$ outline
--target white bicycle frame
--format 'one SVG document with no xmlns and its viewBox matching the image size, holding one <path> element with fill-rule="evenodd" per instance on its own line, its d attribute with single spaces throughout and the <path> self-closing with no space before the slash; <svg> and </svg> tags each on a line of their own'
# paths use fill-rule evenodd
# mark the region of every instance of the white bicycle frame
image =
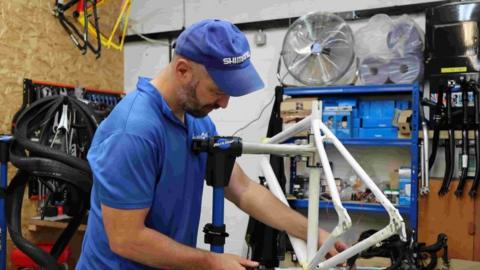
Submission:
<svg viewBox="0 0 480 270">
<path fill-rule="evenodd" d="M 308 207 L 308 231 L 307 242 L 289 235 L 295 253 L 303 269 L 307 270 L 318 269 L 328 269 L 335 266 L 351 257 L 393 235 L 398 234 L 402 240 L 406 240 L 405 223 L 399 212 L 387 198 L 343 145 L 321 120 L 321 110 L 318 105 L 322 102 L 314 101 L 311 115 L 263 143 L 243 143 L 242 154 L 259 154 L 296 155 L 308 156 L 316 160 L 320 160 L 327 184 L 330 190 L 334 209 L 338 216 L 338 223 L 322 246 L 318 250 L 318 231 L 320 172 L 320 168 L 312 168 L 310 172 Z M 371 236 L 359 242 L 334 256 L 324 261 L 325 256 L 343 234 L 351 228 L 352 222 L 347 210 L 343 207 L 334 179 L 333 173 L 329 163 L 324 143 L 329 142 L 334 145 L 364 183 L 371 191 L 389 215 L 390 221 L 388 225 Z M 261 167 L 269 188 L 274 195 L 285 204 L 289 205 L 267 158 L 261 160 Z M 310 128 L 315 140 L 308 145 L 293 145 L 281 144 L 298 133 Z"/>
</svg>

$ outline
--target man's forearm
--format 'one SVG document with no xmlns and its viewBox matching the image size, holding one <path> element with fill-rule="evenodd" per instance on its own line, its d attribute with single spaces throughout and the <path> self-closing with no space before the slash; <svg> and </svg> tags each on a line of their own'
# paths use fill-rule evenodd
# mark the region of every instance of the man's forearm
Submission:
<svg viewBox="0 0 480 270">
<path fill-rule="evenodd" d="M 270 226 L 279 230 L 285 231 L 298 238 L 306 240 L 307 230 L 307 220 L 304 216 L 288 207 L 275 197 L 270 191 L 258 184 L 252 181 L 250 181 L 248 188 L 243 193 L 240 200 L 237 202 L 237 206 L 244 211 L 256 219 Z"/>
<path fill-rule="evenodd" d="M 225 194 L 228 199 L 234 203 L 241 209 L 258 220 L 270 226 L 279 230 L 286 231 L 288 234 L 304 240 L 307 238 L 308 224 L 307 219 L 302 215 L 289 207 L 276 198 L 272 193 L 262 186 L 249 179 L 237 163 L 234 168 L 230 182 Z M 336 242 L 335 245 L 329 252 L 331 256 L 335 255 L 337 251 L 344 250 L 347 246 L 342 242 Z M 319 227 L 319 244 L 321 245 L 328 238 L 329 233 Z"/>
<path fill-rule="evenodd" d="M 129 259 L 155 268 L 172 269 L 183 269 L 188 270 L 209 269 L 208 266 L 209 252 L 197 249 L 181 244 L 166 236 L 149 228 L 145 228 L 133 239 L 126 241 L 120 246 L 113 248 L 116 253 L 121 256 Z"/>
</svg>

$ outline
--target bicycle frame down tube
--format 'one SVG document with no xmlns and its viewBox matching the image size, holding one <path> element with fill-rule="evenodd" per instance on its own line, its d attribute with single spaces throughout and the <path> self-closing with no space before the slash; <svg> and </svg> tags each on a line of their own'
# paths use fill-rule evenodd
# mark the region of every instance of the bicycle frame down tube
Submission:
<svg viewBox="0 0 480 270">
<path fill-rule="evenodd" d="M 288 206 L 288 202 L 282 189 L 280 186 L 278 181 L 268 159 L 266 157 L 261 159 L 261 168 L 267 182 L 270 191 L 283 203 Z M 306 245 L 303 240 L 290 235 L 288 235 L 293 248 L 299 262 L 302 266 L 306 265 L 307 260 L 306 249 Z"/>
</svg>

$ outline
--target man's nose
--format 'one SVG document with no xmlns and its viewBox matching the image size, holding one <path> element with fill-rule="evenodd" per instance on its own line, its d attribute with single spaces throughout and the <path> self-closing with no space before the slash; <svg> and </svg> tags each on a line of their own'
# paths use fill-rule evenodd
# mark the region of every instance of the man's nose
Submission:
<svg viewBox="0 0 480 270">
<path fill-rule="evenodd" d="M 223 96 L 217 101 L 217 105 L 222 108 L 225 109 L 227 107 L 230 97 L 231 96 L 225 95 Z"/>
</svg>

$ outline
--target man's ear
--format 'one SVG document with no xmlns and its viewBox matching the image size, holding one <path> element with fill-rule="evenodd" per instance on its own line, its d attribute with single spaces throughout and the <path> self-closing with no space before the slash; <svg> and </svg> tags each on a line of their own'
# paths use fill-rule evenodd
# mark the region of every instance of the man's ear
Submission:
<svg viewBox="0 0 480 270">
<path fill-rule="evenodd" d="M 178 80 L 183 83 L 187 83 L 191 81 L 193 76 L 193 66 L 188 60 L 181 58 L 179 59 L 178 59 L 174 65 L 175 73 Z"/>
</svg>

